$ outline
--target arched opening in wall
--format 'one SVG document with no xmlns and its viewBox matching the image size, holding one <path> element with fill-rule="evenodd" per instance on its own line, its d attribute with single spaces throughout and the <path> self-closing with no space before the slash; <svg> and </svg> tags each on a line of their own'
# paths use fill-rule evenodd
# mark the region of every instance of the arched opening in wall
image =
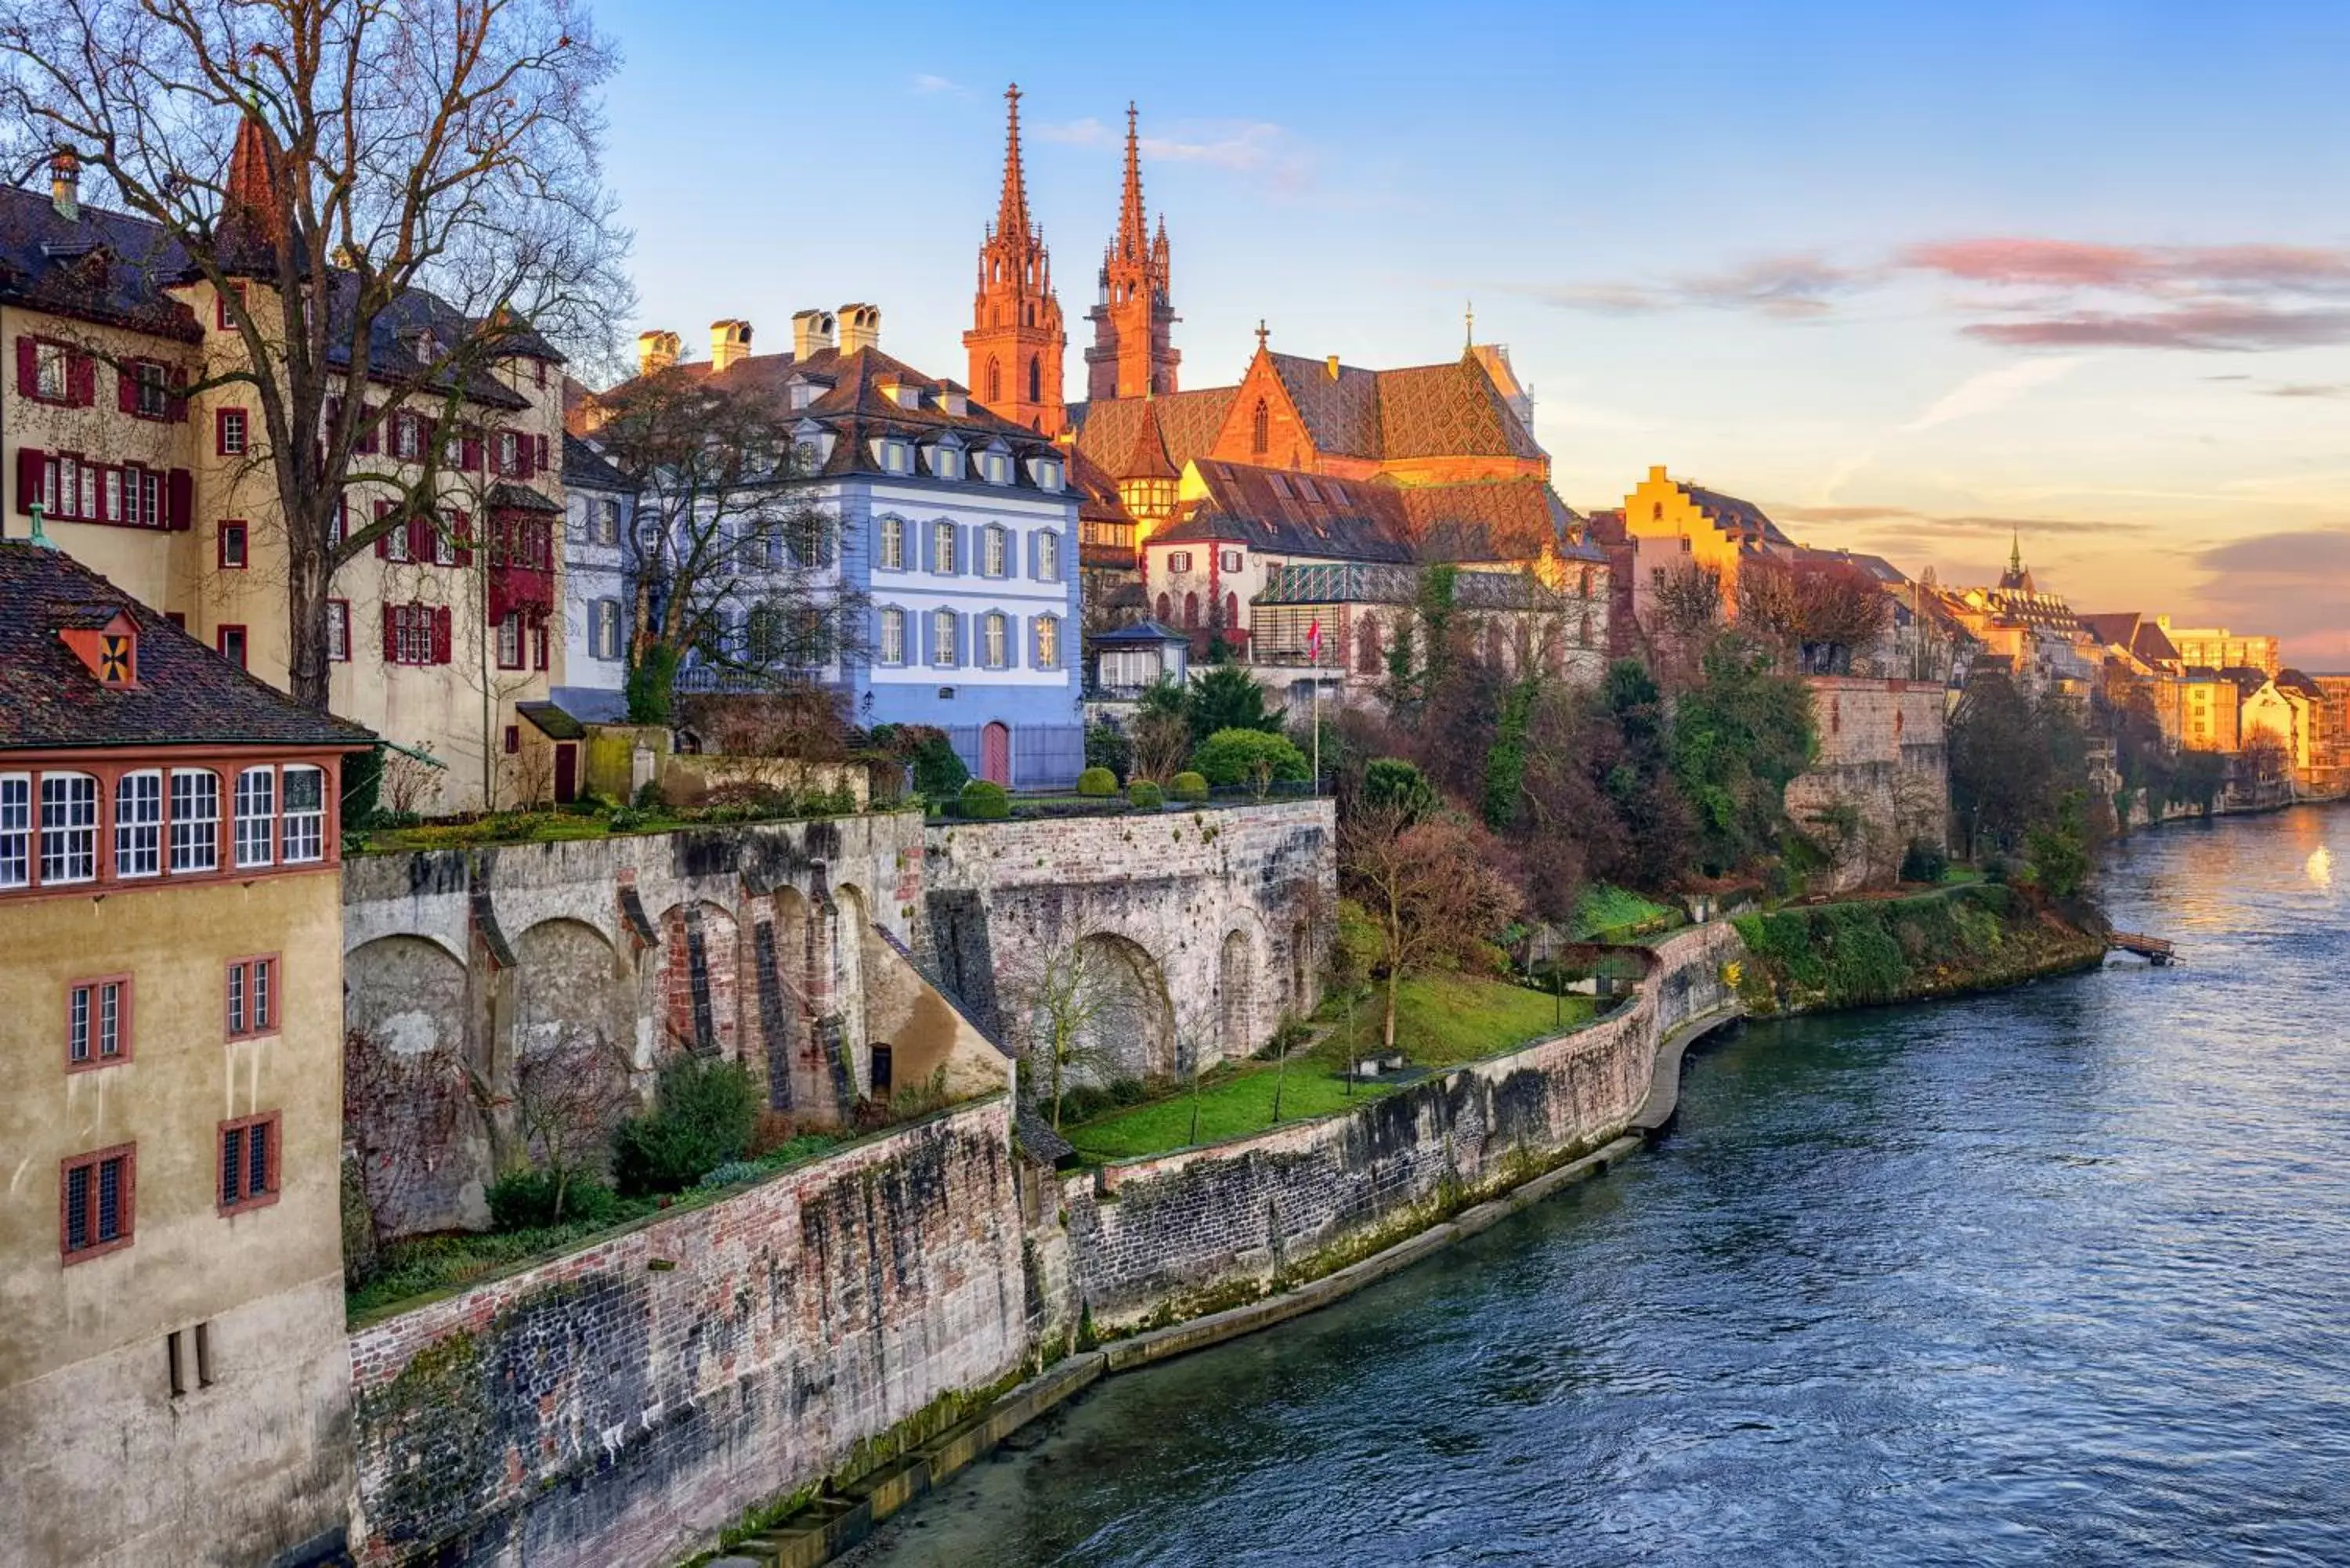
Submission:
<svg viewBox="0 0 2350 1568">
<path fill-rule="evenodd" d="M 787 1111 L 802 1102 L 821 1103 L 814 1098 L 821 1085 L 811 1041 L 811 923 L 809 903 L 795 887 L 785 886 L 771 898 L 766 919 L 754 927 L 753 937 L 757 1039 L 765 1064 L 765 1086 L 770 1108 Z"/>
<path fill-rule="evenodd" d="M 1163 591 L 1158 595 L 1156 603 L 1157 619 L 1163 625 L 1171 621 L 1171 601 L 1169 594 Z"/>
<path fill-rule="evenodd" d="M 1491 670 L 1500 673 L 1505 667 L 1505 641 L 1499 620 L 1488 620 L 1484 628 L 1484 661 Z"/>
<path fill-rule="evenodd" d="M 834 919 L 830 957 L 835 1015 L 839 1021 L 842 1055 L 854 1089 L 861 1095 L 867 1087 L 868 1023 L 865 960 L 865 945 L 870 928 L 868 905 L 859 888 L 843 883 L 833 889 Z"/>
<path fill-rule="evenodd" d="M 356 1159 L 356 1174 L 375 1241 L 429 1231 L 480 1226 L 488 1219 L 482 1190 L 493 1173 L 487 1128 L 468 1085 L 468 976 L 464 965 L 444 948 L 421 937 L 397 934 L 363 943 L 345 958 L 344 1139 Z"/>
<path fill-rule="evenodd" d="M 1028 400 L 1034 402 L 1041 400 L 1041 359 L 1033 356 L 1028 362 Z"/>
<path fill-rule="evenodd" d="M 986 365 L 984 378 L 985 398 L 990 406 L 1001 401 L 1002 379 L 1000 362 L 992 357 Z"/>
<path fill-rule="evenodd" d="M 1023 1047 L 1030 1058 L 1024 1069 L 1041 1096 L 1049 1096 L 1055 1043 L 1066 1042 L 1063 1089 L 1169 1075 L 1177 1071 L 1172 1012 L 1162 971 L 1149 952 L 1129 939 L 1109 933 L 1093 933 L 1066 949 L 1034 950 L 1009 963 L 1006 992 L 1019 1019 Z"/>
<path fill-rule="evenodd" d="M 602 932 L 581 921 L 552 919 L 529 927 L 515 940 L 515 1020 L 509 1080 L 503 1087 L 512 1124 L 507 1133 L 536 1167 L 601 1171 L 614 1127 L 640 1105 L 635 1080 L 632 992 L 625 965 Z"/>
<path fill-rule="evenodd" d="M 1268 452 L 1270 441 L 1270 410 L 1266 400 L 1259 399 L 1254 405 L 1252 417 L 1252 453 L 1261 456 Z"/>
<path fill-rule="evenodd" d="M 1252 945 L 1245 932 L 1234 929 L 1224 937 L 1219 952 L 1218 988 L 1220 1016 L 1220 1044 L 1223 1057 L 1232 1061 L 1247 1056 L 1255 1047 L 1259 1034 L 1255 1016 L 1255 961 Z"/>
<path fill-rule="evenodd" d="M 1356 672 L 1367 675 L 1378 674 L 1380 670 L 1382 655 L 1378 629 L 1375 618 L 1366 616 L 1359 625 L 1357 637 Z"/>
<path fill-rule="evenodd" d="M 1565 647 L 1560 627 L 1555 621 L 1545 625 L 1542 637 L 1541 657 L 1544 671 L 1554 676 L 1563 673 L 1565 666 Z"/>
<path fill-rule="evenodd" d="M 1196 592 L 1187 592 L 1184 603 L 1184 626 L 1186 629 L 1196 629 L 1200 624 L 1199 598 Z"/>
<path fill-rule="evenodd" d="M 681 1050 L 728 1060 L 740 1060 L 737 927 L 733 917 L 715 903 L 701 901 L 670 908 L 661 918 L 660 991 L 656 1010 L 658 1053 L 663 1056 Z"/>
<path fill-rule="evenodd" d="M 983 727 L 981 737 L 981 775 L 983 780 L 1009 787 L 1012 782 L 1011 755 L 1011 735 L 1008 726 L 999 721 L 992 721 Z"/>
<path fill-rule="evenodd" d="M 1224 600 L 1224 627 L 1228 631 L 1241 629 L 1238 602 L 1236 593 L 1228 591 Z"/>
</svg>

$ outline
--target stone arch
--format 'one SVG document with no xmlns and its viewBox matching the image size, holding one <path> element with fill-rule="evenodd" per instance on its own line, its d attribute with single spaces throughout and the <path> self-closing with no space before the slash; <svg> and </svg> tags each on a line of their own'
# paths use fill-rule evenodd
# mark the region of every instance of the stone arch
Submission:
<svg viewBox="0 0 2350 1568">
<path fill-rule="evenodd" d="M 516 1115 L 510 1133 L 525 1140 L 534 1161 L 559 1152 L 573 1160 L 600 1154 L 619 1119 L 635 1108 L 637 1056 L 629 966 L 600 930 L 577 919 L 557 918 L 539 921 L 515 939 L 514 1005 L 510 1058 L 499 1075 Z"/>
<path fill-rule="evenodd" d="M 796 887 L 779 888 L 766 905 L 755 910 L 752 940 L 758 1026 L 754 1033 L 771 1107 L 780 1111 L 824 1102 L 818 1093 L 825 1088 L 820 1062 L 813 1050 L 813 913 L 809 901 Z"/>
<path fill-rule="evenodd" d="M 344 1137 L 356 1157 L 358 1179 L 379 1241 L 423 1231 L 483 1226 L 488 1220 L 484 1190 L 491 1173 L 492 1150 L 486 1127 L 469 1088 L 468 1069 L 477 1067 L 469 1046 L 473 1000 L 466 968 L 439 942 L 421 936 L 398 933 L 362 942 L 345 958 Z"/>
<path fill-rule="evenodd" d="M 1149 950 L 1128 938 L 1110 932 L 1096 932 L 1080 939 L 1077 949 L 1104 989 L 1102 1002 L 1086 1028 L 1087 1054 L 1102 1065 L 1078 1074 L 1081 1081 L 1164 1077 L 1180 1070 L 1176 1056 L 1172 1012 L 1163 971 Z"/>
<path fill-rule="evenodd" d="M 1256 957 L 1253 944 L 1247 933 L 1236 928 L 1225 935 L 1219 948 L 1217 990 L 1219 1008 L 1219 1041 L 1222 1056 L 1234 1061 L 1250 1054 L 1261 1042 L 1256 1015 Z"/>
<path fill-rule="evenodd" d="M 661 957 L 654 971 L 658 981 L 652 1007 L 655 1053 L 662 1056 L 682 1050 L 729 1060 L 741 1060 L 738 929 L 734 916 L 715 902 L 699 900 L 671 907 L 660 917 Z"/>
</svg>

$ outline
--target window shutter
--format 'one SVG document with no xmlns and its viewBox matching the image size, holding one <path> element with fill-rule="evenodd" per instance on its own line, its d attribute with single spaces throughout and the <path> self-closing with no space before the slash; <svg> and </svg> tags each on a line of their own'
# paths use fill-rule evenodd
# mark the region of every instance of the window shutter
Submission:
<svg viewBox="0 0 2350 1568">
<path fill-rule="evenodd" d="M 549 447 L 548 437 L 543 433 L 535 437 L 536 443 L 534 472 L 545 472 L 549 467 Z"/>
<path fill-rule="evenodd" d="M 1030 668 L 1040 670 L 1045 668 L 1042 647 L 1042 633 L 1045 618 L 1039 617 L 1030 618 L 1028 631 L 1026 658 Z"/>
<path fill-rule="evenodd" d="M 429 564 L 435 559 L 433 531 L 430 518 L 411 515 L 405 524 L 409 558 L 413 562 Z"/>
<path fill-rule="evenodd" d="M 40 496 L 46 462 L 46 453 L 41 450 L 26 447 L 19 450 L 17 463 L 16 490 L 16 511 L 21 514 L 29 514 L 32 505 Z"/>
<path fill-rule="evenodd" d="M 1043 572 L 1042 564 L 1041 532 L 1031 532 L 1026 537 L 1026 547 L 1027 576 L 1032 580 L 1042 580 Z"/>
<path fill-rule="evenodd" d="M 118 369 L 118 411 L 128 414 L 136 414 L 138 400 L 136 365 L 127 365 Z"/>
<path fill-rule="evenodd" d="M 951 663 L 959 668 L 971 663 L 970 637 L 970 625 L 972 618 L 962 612 L 951 612 L 951 646 L 949 659 Z"/>
<path fill-rule="evenodd" d="M 936 664 L 938 656 L 936 642 L 935 614 L 923 610 L 917 615 L 920 622 L 919 641 L 919 661 L 926 665 Z"/>
<path fill-rule="evenodd" d="M 357 450 L 360 454 L 373 455 L 379 451 L 380 427 L 373 423 L 375 413 L 373 407 L 363 403 L 360 416 L 364 428 L 357 441 Z"/>
<path fill-rule="evenodd" d="M 399 619 L 401 607 L 387 604 L 381 607 L 382 651 L 386 663 L 397 662 Z"/>
<path fill-rule="evenodd" d="M 974 531 L 970 524 L 957 524 L 954 528 L 956 566 L 960 574 L 976 574 L 983 564 L 974 558 L 972 552 L 975 545 Z M 958 616 L 959 626 L 964 618 Z"/>
<path fill-rule="evenodd" d="M 19 395 L 28 397 L 37 396 L 37 346 L 31 337 L 21 336 L 16 339 L 16 361 Z"/>
<path fill-rule="evenodd" d="M 188 469 L 173 468 L 167 472 L 166 527 L 171 531 L 186 531 L 192 526 L 192 476 Z"/>
<path fill-rule="evenodd" d="M 68 369 L 68 382 L 69 400 L 77 406 L 90 407 L 95 405 L 96 362 L 87 355 L 77 354 L 70 357 Z"/>
<path fill-rule="evenodd" d="M 468 471 L 479 470 L 481 464 L 482 441 L 478 433 L 468 431 L 460 438 L 460 468 Z"/>
<path fill-rule="evenodd" d="M 452 526 L 461 542 L 456 551 L 456 565 L 461 567 L 470 567 L 473 563 L 473 550 L 471 543 L 470 514 L 462 509 L 452 513 Z"/>
<path fill-rule="evenodd" d="M 174 369 L 170 373 L 169 380 L 172 394 L 167 405 L 169 416 L 174 422 L 187 422 L 188 408 L 184 393 L 187 379 L 184 369 Z"/>
<path fill-rule="evenodd" d="M 445 665 L 452 661 L 452 628 L 451 610 L 445 607 L 432 609 L 432 659 L 435 663 Z"/>
</svg>

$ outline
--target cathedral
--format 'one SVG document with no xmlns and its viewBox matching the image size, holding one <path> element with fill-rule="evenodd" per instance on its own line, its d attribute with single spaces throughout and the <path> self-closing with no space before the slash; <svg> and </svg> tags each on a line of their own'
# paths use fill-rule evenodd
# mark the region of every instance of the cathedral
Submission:
<svg viewBox="0 0 2350 1568">
<path fill-rule="evenodd" d="M 1354 540 L 1383 560 L 1450 560 L 1465 567 L 1508 570 L 1597 555 L 1583 540 L 1583 523 L 1549 487 L 1550 459 L 1533 435 L 1531 401 L 1500 346 L 1466 341 L 1457 359 L 1388 370 L 1275 351 L 1260 324 L 1255 351 L 1238 384 L 1186 390 L 1180 386 L 1170 239 L 1163 213 L 1153 225 L 1144 205 L 1138 115 L 1129 104 L 1118 217 L 1098 271 L 1083 402 L 1066 402 L 1062 366 L 1066 339 L 1043 234 L 1028 212 L 1015 87 L 1008 91 L 1007 140 L 998 214 L 983 241 L 972 330 L 964 334 L 973 394 L 993 412 L 1056 440 L 1072 451 L 1071 474 L 1086 498 L 1080 519 L 1089 630 L 1134 619 L 1171 600 L 1153 581 L 1151 541 L 1179 528 L 1207 534 L 1239 524 L 1290 538 L 1327 536 L 1329 558 L 1345 558 Z M 1332 528 L 1300 517 L 1223 518 L 1234 495 L 1276 506 L 1295 493 L 1287 484 L 1242 483 L 1247 471 L 1345 481 L 1324 490 L 1355 501 Z M 1250 608 L 1226 584 L 1206 595 L 1221 636 L 1242 648 Z"/>
</svg>

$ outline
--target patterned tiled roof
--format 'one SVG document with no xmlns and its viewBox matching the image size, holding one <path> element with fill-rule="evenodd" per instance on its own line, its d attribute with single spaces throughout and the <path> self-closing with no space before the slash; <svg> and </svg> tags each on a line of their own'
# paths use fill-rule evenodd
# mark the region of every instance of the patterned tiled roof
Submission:
<svg viewBox="0 0 2350 1568">
<path fill-rule="evenodd" d="M 1581 540 L 1578 516 L 1561 501 L 1544 480 L 1530 477 L 1399 488 L 1412 540 L 1421 559 L 1480 562 L 1532 560 L 1550 550 L 1564 558 L 1601 562 L 1605 553 Z"/>
<path fill-rule="evenodd" d="M 1387 374 L 1338 364 L 1334 376 L 1332 362 L 1268 351 L 1267 358 L 1304 422 L 1318 452 L 1375 460 L 1383 455 L 1381 411 L 1382 389 Z"/>
<path fill-rule="evenodd" d="M 1186 462 L 1208 453 L 1222 430 L 1239 389 L 1221 387 L 1139 399 L 1099 400 L 1070 404 L 1066 411 L 1079 448 L 1118 478 L 1173 477 Z"/>
<path fill-rule="evenodd" d="M 1416 601 L 1424 567 L 1417 566 L 1351 562 L 1289 564 L 1273 572 L 1252 601 L 1256 606 L 1305 606 L 1344 603 L 1399 604 Z M 1453 603 L 1461 608 L 1491 610 L 1555 608 L 1564 601 L 1526 573 L 1463 570 L 1454 577 Z"/>
<path fill-rule="evenodd" d="M 303 707 L 214 653 L 100 576 L 60 552 L 16 540 L 0 544 L 0 751 L 193 744 L 213 746 L 354 747 L 370 744 L 374 737 L 357 726 Z M 87 629 L 109 624 L 118 610 L 134 624 L 138 639 L 136 686 L 105 687 L 58 636 L 65 626 Z"/>
<path fill-rule="evenodd" d="M 1482 364 L 1466 355 L 1456 362 L 1377 372 L 1380 456 L 1389 460 L 1443 455 L 1505 456 L 1534 461 L 1545 454 L 1512 410 Z"/>
</svg>

